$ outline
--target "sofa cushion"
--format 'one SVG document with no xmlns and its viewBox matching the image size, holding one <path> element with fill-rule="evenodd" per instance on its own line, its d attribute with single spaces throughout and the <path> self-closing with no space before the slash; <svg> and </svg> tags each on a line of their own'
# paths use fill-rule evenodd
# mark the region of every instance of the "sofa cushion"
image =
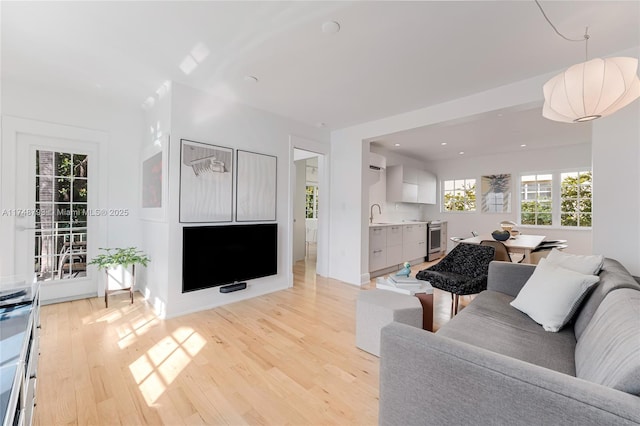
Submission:
<svg viewBox="0 0 640 426">
<path fill-rule="evenodd" d="M 574 376 L 575 372 L 574 358 L 576 341 L 571 327 L 566 327 L 558 333 L 548 333 L 525 314 L 509 305 L 514 298 L 500 292 L 488 290 L 479 294 L 474 300 L 449 322 L 439 329 L 437 334 L 480 347 L 498 353 L 560 372 Z"/>
<path fill-rule="evenodd" d="M 640 290 L 640 286 L 625 268 L 617 261 L 609 258 L 605 258 L 602 270 L 599 275 L 600 281 L 587 298 L 578 312 L 575 318 L 574 332 L 577 340 L 580 340 L 582 334 L 589 323 L 597 308 L 608 293 L 616 289 L 623 288 L 631 288 Z"/>
<path fill-rule="evenodd" d="M 604 256 L 600 255 L 579 255 L 566 253 L 554 248 L 551 251 L 546 258 L 547 261 L 561 267 L 583 274 L 590 274 L 588 275 L 598 274 L 603 266 Z"/>
<path fill-rule="evenodd" d="M 609 293 L 602 302 L 596 311 L 577 344 L 575 350 L 576 373 L 577 377 L 633 394 L 640 395 L 640 291 L 632 289 L 619 289 Z"/>
<path fill-rule="evenodd" d="M 513 307 L 525 313 L 542 326 L 546 331 L 557 332 L 573 317 L 588 290 L 599 281 L 599 277 L 595 275 L 587 275 L 557 266 L 543 257 L 527 282 L 523 287 L 516 298 L 510 303 Z"/>
</svg>

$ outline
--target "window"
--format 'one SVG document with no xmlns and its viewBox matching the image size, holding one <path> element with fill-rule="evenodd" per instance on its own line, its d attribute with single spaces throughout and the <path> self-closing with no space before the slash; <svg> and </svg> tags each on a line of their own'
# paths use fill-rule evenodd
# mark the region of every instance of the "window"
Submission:
<svg viewBox="0 0 640 426">
<path fill-rule="evenodd" d="M 547 226 L 556 225 L 570 227 L 592 227 L 592 172 L 588 170 L 581 170 L 577 171 L 560 171 L 541 174 L 531 174 L 520 176 L 520 220 L 522 225 L 530 225 Z"/>
<path fill-rule="evenodd" d="M 88 155 L 80 154 L 39 150 L 36 153 L 36 182 L 35 195 L 36 221 L 34 270 L 39 281 L 86 276 L 86 265 L 88 178 L 87 179 Z"/>
<path fill-rule="evenodd" d="M 318 218 L 318 187 L 309 185 L 306 188 L 306 219 L 314 219 Z"/>
<path fill-rule="evenodd" d="M 521 176 L 521 223 L 524 225 L 552 225 L 552 190 L 553 178 L 552 174 L 529 175 Z"/>
<path fill-rule="evenodd" d="M 443 211 L 476 211 L 476 179 L 457 179 L 455 180 L 447 180 L 443 181 Z"/>
<path fill-rule="evenodd" d="M 562 226 L 567 226 L 590 227 L 592 223 L 591 217 L 592 209 L 592 171 L 580 171 L 571 173 L 561 173 L 561 181 L 560 222 Z"/>
</svg>

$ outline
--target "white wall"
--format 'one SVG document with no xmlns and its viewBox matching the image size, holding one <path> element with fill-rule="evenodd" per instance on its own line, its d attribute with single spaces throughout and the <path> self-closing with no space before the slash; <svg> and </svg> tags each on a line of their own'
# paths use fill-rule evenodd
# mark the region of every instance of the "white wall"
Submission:
<svg viewBox="0 0 640 426">
<path fill-rule="evenodd" d="M 138 150 L 143 120 L 142 110 L 137 106 L 117 102 L 101 96 L 99 92 L 93 95 L 48 87 L 40 87 L 22 84 L 5 78 L 2 82 L 2 111 L 3 117 L 9 116 L 92 130 L 97 130 L 107 134 L 106 142 L 99 147 L 100 181 L 88 188 L 101 188 L 100 207 L 108 209 L 127 209 L 130 215 L 100 217 L 100 247 L 136 246 L 140 245 L 140 232 L 137 219 L 139 202 L 138 184 L 139 178 L 139 161 Z M 98 292 L 102 293 L 103 287 L 98 285 Z M 16 188 L 21 191 L 27 188 Z M 102 279 L 103 274 L 97 276 Z"/>
<path fill-rule="evenodd" d="M 528 150 L 481 157 L 461 158 L 430 163 L 429 168 L 438 175 L 439 186 L 438 199 L 440 204 L 426 207 L 426 215 L 430 220 L 435 219 L 446 220 L 448 224 L 448 236 L 471 237 L 471 231 L 487 233 L 499 228 L 499 223 L 505 219 L 519 223 L 517 204 L 518 200 L 518 179 L 521 174 L 533 172 L 555 171 L 567 169 L 591 167 L 591 143 L 587 143 L 550 149 Z M 512 180 L 512 210 L 509 214 L 483 213 L 479 210 L 475 212 L 441 212 L 441 180 L 468 178 L 475 178 L 479 188 L 481 176 L 500 173 L 511 174 Z M 520 227 L 516 228 L 525 234 L 544 235 L 549 239 L 567 239 L 569 246 L 566 251 L 577 254 L 592 254 L 592 230 L 562 228 L 558 227 Z M 452 249 L 452 244 L 448 241 L 448 249 Z"/>
<path fill-rule="evenodd" d="M 593 161 L 594 183 L 593 193 L 594 214 L 593 251 L 618 260 L 634 275 L 640 276 L 640 100 L 636 100 L 634 103 L 610 116 L 593 122 Z"/>
<path fill-rule="evenodd" d="M 177 202 L 177 198 L 165 192 L 163 202 L 164 210 L 151 220 L 140 220 L 142 247 L 151 259 L 150 265 L 137 272 L 137 283 L 148 302 L 152 305 L 157 313 L 162 317 L 166 316 L 166 307 L 168 303 L 169 285 L 169 264 L 166 260 L 174 253 L 169 246 L 169 228 L 168 206 Z M 141 148 L 139 154 L 142 162 L 150 151 L 165 149 L 164 154 L 170 154 L 170 147 L 180 142 L 175 138 L 171 138 L 171 93 L 170 86 L 161 98 L 156 98 L 155 104 L 146 111 Z M 171 176 L 165 175 L 162 179 L 169 179 Z"/>
<path fill-rule="evenodd" d="M 292 151 L 289 142 L 292 134 L 328 144 L 328 131 L 243 105 L 228 102 L 183 85 L 173 83 L 172 87 L 171 104 L 171 137 L 169 177 L 169 194 L 167 256 L 161 260 L 167 263 L 168 275 L 165 316 L 171 317 L 261 295 L 288 287 L 291 271 L 287 271 L 292 255 L 287 243 L 290 239 L 288 221 L 289 171 Z M 220 294 L 218 287 L 182 294 L 182 229 L 184 225 L 179 223 L 178 213 L 180 140 L 185 139 L 278 156 L 277 194 L 278 250 L 278 275 L 249 281 L 248 289 L 228 294 Z M 211 267 L 224 267 L 222 264 Z"/>
<path fill-rule="evenodd" d="M 122 217 L 107 217 L 108 245 L 112 247 L 138 244 L 140 235 L 137 223 L 139 201 L 137 188 L 139 164 L 138 149 L 143 119 L 143 113 L 140 107 L 114 102 L 99 95 L 91 96 L 75 93 L 69 90 L 59 91 L 49 87 L 28 86 L 2 79 L 2 114 L 16 117 L 103 131 L 108 134 L 108 144 L 105 157 L 100 159 L 104 174 L 107 178 L 107 208 L 119 209 L 124 208 L 129 209 L 130 215 Z"/>
<path fill-rule="evenodd" d="M 331 186 L 329 211 L 330 221 L 330 230 L 329 241 L 331 245 L 329 256 L 329 276 L 347 283 L 359 285 L 367 282 L 369 274 L 367 270 L 368 256 L 364 257 L 361 249 L 364 240 L 368 244 L 368 210 L 368 192 L 364 186 L 367 176 L 362 173 L 368 171 L 368 161 L 369 155 L 368 142 L 365 150 L 362 140 L 346 131 L 336 131 L 331 134 Z"/>
</svg>

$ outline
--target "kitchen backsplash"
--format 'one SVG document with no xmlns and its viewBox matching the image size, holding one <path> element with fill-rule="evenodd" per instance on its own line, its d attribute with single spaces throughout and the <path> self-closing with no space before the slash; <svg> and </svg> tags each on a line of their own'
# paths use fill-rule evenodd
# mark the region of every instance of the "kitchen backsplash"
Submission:
<svg viewBox="0 0 640 426">
<path fill-rule="evenodd" d="M 377 206 L 373 211 L 374 222 L 398 222 L 414 220 L 425 220 L 425 207 L 421 204 L 386 202 L 386 170 L 372 172 L 376 174 L 370 182 L 369 193 L 369 212 L 371 212 L 371 206 L 378 203 L 381 207 L 382 213 L 378 213 Z"/>
</svg>

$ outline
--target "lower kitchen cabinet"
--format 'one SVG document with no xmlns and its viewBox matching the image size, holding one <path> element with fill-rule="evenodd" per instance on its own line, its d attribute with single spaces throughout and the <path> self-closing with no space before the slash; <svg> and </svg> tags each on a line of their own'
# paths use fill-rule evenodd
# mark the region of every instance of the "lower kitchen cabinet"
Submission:
<svg viewBox="0 0 640 426">
<path fill-rule="evenodd" d="M 426 240 L 426 223 L 410 223 L 408 224 L 400 224 L 376 225 L 369 227 L 369 272 L 382 271 L 383 274 L 387 269 L 396 269 L 406 261 L 424 260 L 427 253 Z"/>
</svg>

